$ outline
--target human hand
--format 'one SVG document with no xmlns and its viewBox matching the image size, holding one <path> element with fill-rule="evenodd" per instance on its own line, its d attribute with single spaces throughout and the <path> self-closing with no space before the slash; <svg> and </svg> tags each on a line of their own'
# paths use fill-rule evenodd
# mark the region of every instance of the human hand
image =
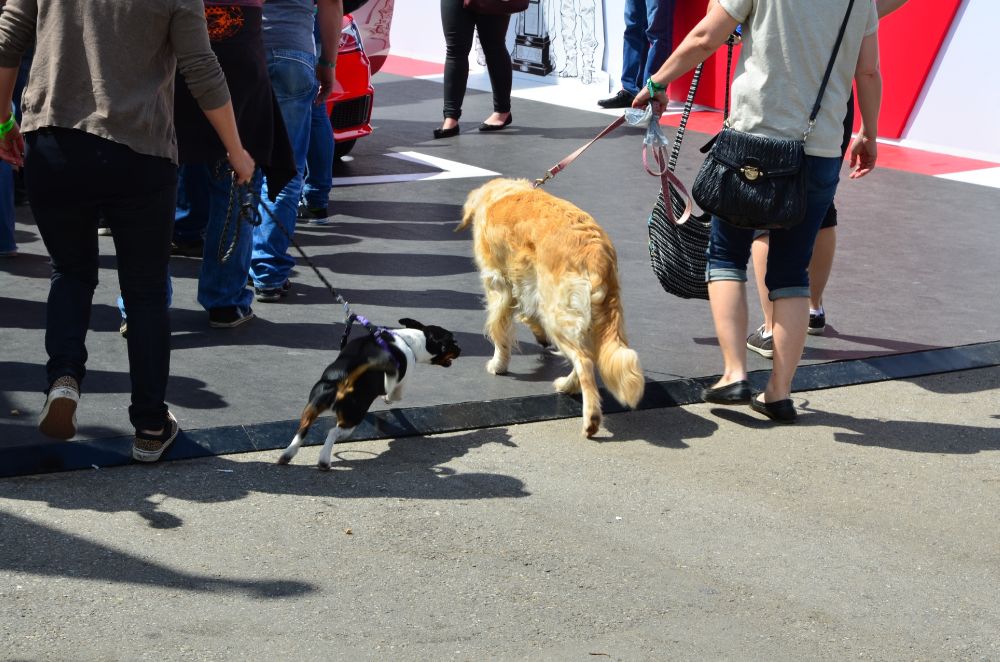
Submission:
<svg viewBox="0 0 1000 662">
<path fill-rule="evenodd" d="M 16 122 L 13 126 L 0 141 L 0 158 L 15 168 L 19 168 L 23 166 L 25 146 L 23 137 L 20 132 L 19 127 Z"/>
<path fill-rule="evenodd" d="M 851 148 L 850 166 L 853 170 L 849 175 L 849 179 L 856 179 L 864 176 L 868 174 L 874 169 L 877 158 L 877 144 L 876 139 L 860 134 L 854 139 Z"/>
<path fill-rule="evenodd" d="M 328 63 L 321 61 L 316 68 L 316 74 L 319 85 L 319 90 L 316 98 L 313 103 L 317 105 L 324 103 L 334 88 L 335 82 L 335 63 Z"/>
<path fill-rule="evenodd" d="M 236 176 L 237 183 L 242 184 L 246 184 L 250 182 L 256 168 L 256 164 L 251 156 L 246 150 L 241 148 L 240 152 L 235 154 L 229 153 L 226 157 Z"/>
</svg>

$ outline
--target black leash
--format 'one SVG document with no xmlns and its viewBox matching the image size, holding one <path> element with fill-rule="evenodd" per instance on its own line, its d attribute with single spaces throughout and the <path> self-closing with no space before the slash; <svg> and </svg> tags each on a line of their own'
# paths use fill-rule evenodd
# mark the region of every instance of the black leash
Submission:
<svg viewBox="0 0 1000 662">
<path fill-rule="evenodd" d="M 355 322 L 366 328 L 380 346 L 388 352 L 395 359 L 395 355 L 391 350 L 386 336 L 391 336 L 391 331 L 386 327 L 374 325 L 366 318 L 352 311 L 348 302 L 331 284 L 312 261 L 293 236 L 274 216 L 270 209 L 260 204 L 260 193 L 252 190 L 249 184 L 237 183 L 235 171 L 232 176 L 226 222 L 220 238 L 219 259 L 223 263 L 230 258 L 238 243 L 241 221 L 245 221 L 252 227 L 260 226 L 263 220 L 259 210 L 263 208 L 273 222 L 282 232 L 338 303 L 343 306 L 345 313 L 345 328 L 340 344 L 341 350 L 346 345 Z M 239 201 L 239 211 L 235 219 L 236 225 L 233 240 L 227 249 L 223 249 L 235 201 Z"/>
</svg>

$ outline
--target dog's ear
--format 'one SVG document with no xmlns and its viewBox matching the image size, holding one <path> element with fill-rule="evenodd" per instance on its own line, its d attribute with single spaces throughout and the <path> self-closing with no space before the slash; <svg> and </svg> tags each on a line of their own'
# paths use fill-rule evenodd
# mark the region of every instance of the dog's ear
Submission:
<svg viewBox="0 0 1000 662">
<path fill-rule="evenodd" d="M 419 330 L 423 330 L 426 326 L 421 323 L 411 318 L 403 318 L 399 320 L 399 324 L 406 328 L 410 328 Z"/>
</svg>

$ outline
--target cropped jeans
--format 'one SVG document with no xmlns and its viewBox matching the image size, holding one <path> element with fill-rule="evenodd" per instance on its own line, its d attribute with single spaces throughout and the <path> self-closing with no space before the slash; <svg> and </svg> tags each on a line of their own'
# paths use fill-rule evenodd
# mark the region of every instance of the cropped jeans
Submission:
<svg viewBox="0 0 1000 662">
<path fill-rule="evenodd" d="M 277 195 L 275 202 L 270 201 L 269 184 L 265 176 L 260 205 L 261 224 L 254 229 L 250 273 L 256 288 L 269 289 L 281 287 L 288 278 L 295 261 L 287 252 L 291 237 L 295 230 L 297 210 L 302 193 L 314 101 L 319 90 L 315 71 L 316 57 L 313 53 L 284 49 L 270 49 L 266 54 L 268 69 L 273 89 L 286 127 L 296 163 L 297 174 Z"/>
<path fill-rule="evenodd" d="M 842 159 L 806 156 L 807 203 L 805 219 L 793 228 L 769 230 L 770 240 L 765 280 L 770 300 L 794 297 L 809 297 L 808 265 L 811 259 L 815 238 L 833 200 L 838 184 Z M 711 234 L 708 251 L 707 282 L 729 280 L 745 282 L 747 277 L 746 271 L 756 230 L 733 227 L 721 219 L 713 215 Z"/>
</svg>

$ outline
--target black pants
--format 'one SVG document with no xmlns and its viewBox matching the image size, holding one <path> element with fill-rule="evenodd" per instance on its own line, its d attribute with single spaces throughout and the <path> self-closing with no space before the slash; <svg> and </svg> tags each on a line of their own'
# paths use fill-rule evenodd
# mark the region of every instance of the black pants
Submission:
<svg viewBox="0 0 1000 662">
<path fill-rule="evenodd" d="M 47 128 L 26 134 L 25 176 L 30 206 L 53 265 L 47 308 L 46 340 L 48 384 L 67 374 L 82 383 L 88 354 L 85 345 L 94 291 L 98 281 L 98 216 L 102 213 L 111 229 L 115 245 L 120 288 L 129 317 L 128 350 L 132 388 L 131 423 L 138 429 L 160 429 L 166 418 L 165 392 L 169 372 L 170 336 L 167 302 L 168 264 L 177 185 L 177 167 L 168 159 L 139 154 L 121 144 L 75 129 Z"/>
<path fill-rule="evenodd" d="M 469 57 L 473 43 L 474 31 L 478 31 L 493 92 L 493 111 L 499 113 L 510 113 L 511 103 L 512 75 L 511 59 L 505 41 L 510 15 L 480 15 L 464 9 L 462 0 L 441 0 L 441 16 L 446 45 L 446 55 L 443 84 L 444 90 L 444 117 L 457 120 L 461 117 L 469 70 Z"/>
</svg>

